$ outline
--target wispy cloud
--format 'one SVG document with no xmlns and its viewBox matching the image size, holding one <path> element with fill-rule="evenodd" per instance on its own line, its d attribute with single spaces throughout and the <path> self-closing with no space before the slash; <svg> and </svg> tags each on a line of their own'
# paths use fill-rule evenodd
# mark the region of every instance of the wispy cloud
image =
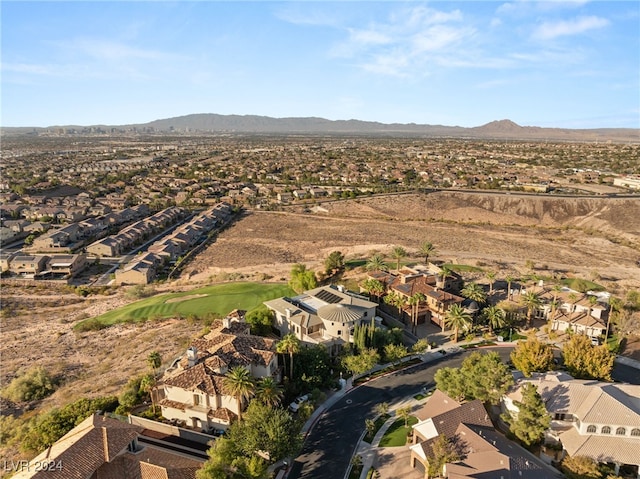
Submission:
<svg viewBox="0 0 640 479">
<path fill-rule="evenodd" d="M 538 39 L 547 40 L 563 36 L 568 36 L 581 34 L 590 30 L 604 28 L 610 24 L 609 20 L 596 16 L 584 16 L 573 19 L 551 22 L 544 22 L 534 30 L 533 37 Z"/>
</svg>

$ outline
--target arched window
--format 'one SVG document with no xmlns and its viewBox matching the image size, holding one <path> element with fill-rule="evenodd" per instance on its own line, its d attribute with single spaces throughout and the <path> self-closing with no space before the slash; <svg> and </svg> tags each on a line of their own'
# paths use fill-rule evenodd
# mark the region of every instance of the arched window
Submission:
<svg viewBox="0 0 640 479">
<path fill-rule="evenodd" d="M 601 434 L 610 434 L 611 432 L 611 428 L 608 426 L 603 426 L 601 429 Z"/>
<path fill-rule="evenodd" d="M 626 429 L 623 427 L 618 427 L 616 430 L 616 435 L 626 435 Z"/>
<path fill-rule="evenodd" d="M 594 425 L 589 425 L 587 429 L 587 433 L 596 433 L 596 426 Z"/>
<path fill-rule="evenodd" d="M 640 429 L 636 428 L 633 428 L 631 432 L 631 436 L 638 437 L 640 436 Z"/>
</svg>

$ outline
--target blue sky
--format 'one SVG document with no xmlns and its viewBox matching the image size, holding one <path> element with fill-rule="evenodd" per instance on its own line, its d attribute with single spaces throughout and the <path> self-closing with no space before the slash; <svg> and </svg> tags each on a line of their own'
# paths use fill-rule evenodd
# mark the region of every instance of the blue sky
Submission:
<svg viewBox="0 0 640 479">
<path fill-rule="evenodd" d="M 1 126 L 35 126 L 139 123 L 193 113 L 252 114 L 280 117 L 316 116 L 331 119 L 357 119 L 385 122 L 478 126 L 494 120 L 510 119 L 521 125 L 578 128 L 613 127 L 640 127 L 640 1 L 559 1 L 373 2 L 355 1 L 327 2 L 214 2 L 121 2 L 3 1 L 1 5 Z"/>
</svg>

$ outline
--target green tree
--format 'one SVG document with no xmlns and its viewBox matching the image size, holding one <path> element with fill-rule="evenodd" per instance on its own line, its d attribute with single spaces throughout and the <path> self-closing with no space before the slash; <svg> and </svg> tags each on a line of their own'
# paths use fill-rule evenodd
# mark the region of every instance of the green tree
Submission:
<svg viewBox="0 0 640 479">
<path fill-rule="evenodd" d="M 519 370 L 526 376 L 530 376 L 532 372 L 545 372 L 553 369 L 554 361 L 553 350 L 551 346 L 540 341 L 534 336 L 530 336 L 526 341 L 518 343 L 515 349 L 511 352 L 510 357 L 515 367 Z"/>
<path fill-rule="evenodd" d="M 411 416 L 411 408 L 409 407 L 402 407 L 404 408 L 400 408 L 396 409 L 396 416 L 404 420 L 405 428 L 409 427 L 408 426 L 408 421 Z"/>
<path fill-rule="evenodd" d="M 525 383 L 522 387 L 522 401 L 515 401 L 514 403 L 518 408 L 517 414 L 506 413 L 501 417 L 509 424 L 510 430 L 525 446 L 529 447 L 533 445 L 541 443 L 544 438 L 544 433 L 549 427 L 551 419 L 547 412 L 543 401 L 535 386 L 531 383 Z"/>
<path fill-rule="evenodd" d="M 391 253 L 392 257 L 396 260 L 397 264 L 396 270 L 399 271 L 400 261 L 407 256 L 407 252 L 406 251 L 403 247 L 399 246 L 395 246 L 392 250 Z"/>
<path fill-rule="evenodd" d="M 616 315 L 615 320 L 615 327 L 618 337 L 618 344 L 620 344 L 623 340 L 629 336 L 640 332 L 640 313 L 631 311 L 625 308 L 621 313 Z"/>
<path fill-rule="evenodd" d="M 371 278 L 369 278 L 362 282 L 362 287 L 370 296 L 372 295 L 376 297 L 376 302 L 379 303 L 380 299 L 385 290 L 384 284 L 378 280 Z"/>
<path fill-rule="evenodd" d="M 366 263 L 365 268 L 369 271 L 387 271 L 387 266 L 384 260 L 384 256 L 380 254 L 373 254 Z"/>
<path fill-rule="evenodd" d="M 489 282 L 489 295 L 493 295 L 493 286 L 495 282 L 496 276 L 496 272 L 492 271 L 487 271 L 486 276 Z"/>
<path fill-rule="evenodd" d="M 420 244 L 419 250 L 420 254 L 424 256 L 425 258 L 425 264 L 429 264 L 428 263 L 429 256 L 433 255 L 435 253 L 435 249 L 434 245 L 430 242 L 429 241 L 425 241 Z"/>
<path fill-rule="evenodd" d="M 426 301 L 426 296 L 422 293 L 418 292 L 408 298 L 407 302 L 411 307 L 411 330 L 414 335 L 418 334 L 417 333 L 418 319 L 419 307 L 422 302 Z"/>
<path fill-rule="evenodd" d="M 249 371 L 243 367 L 237 366 L 227 372 L 223 380 L 223 386 L 226 393 L 236 398 L 237 404 L 239 422 L 242 420 L 242 412 L 243 402 L 250 399 L 255 394 L 255 385 Z"/>
<path fill-rule="evenodd" d="M 516 280 L 515 279 L 513 276 L 509 275 L 508 274 L 505 278 L 505 280 L 507 283 L 507 299 L 510 300 L 512 299 L 511 288 L 512 283 Z"/>
<path fill-rule="evenodd" d="M 376 349 L 372 348 L 366 348 L 362 350 L 356 355 L 347 355 L 342 357 L 341 361 L 344 368 L 356 375 L 358 375 L 370 370 L 380 361 L 380 356 Z"/>
<path fill-rule="evenodd" d="M 344 267 L 344 261 L 345 259 L 343 254 L 339 251 L 332 251 L 329 255 L 325 260 L 324 265 L 326 274 L 328 275 L 332 274 L 336 271 L 341 271 Z"/>
<path fill-rule="evenodd" d="M 147 363 L 152 370 L 155 376 L 156 374 L 157 376 L 157 372 L 160 367 L 162 363 L 162 359 L 160 354 L 159 352 L 154 350 L 148 355 L 147 359 Z"/>
<path fill-rule="evenodd" d="M 471 326 L 472 322 L 471 317 L 460 304 L 454 304 L 446 311 L 444 323 L 450 328 L 454 330 L 454 342 L 458 342 L 458 334 L 459 330 L 465 331 Z"/>
<path fill-rule="evenodd" d="M 387 415 L 389 411 L 389 404 L 386 402 L 382 402 L 377 404 L 374 407 L 374 411 L 377 415 L 382 416 Z"/>
<path fill-rule="evenodd" d="M 281 403 L 283 396 L 283 388 L 275 382 L 274 378 L 270 376 L 264 376 L 258 382 L 256 388 L 256 398 L 264 404 L 269 406 L 276 407 Z"/>
<path fill-rule="evenodd" d="M 427 339 L 423 338 L 420 338 L 412 347 L 412 352 L 417 353 L 423 353 L 429 349 L 429 343 Z"/>
<path fill-rule="evenodd" d="M 406 356 L 408 352 L 406 347 L 402 345 L 392 344 L 387 344 L 384 348 L 384 352 L 385 360 L 389 362 L 394 363 L 399 360 Z"/>
<path fill-rule="evenodd" d="M 431 444 L 432 452 L 432 456 L 429 461 L 428 473 L 429 477 L 442 477 L 444 464 L 453 463 L 458 461 L 461 459 L 457 451 L 456 445 L 443 434 L 442 434 Z"/>
<path fill-rule="evenodd" d="M 601 474 L 598 465 L 594 460 L 586 456 L 576 456 L 572 457 L 567 455 L 562 461 L 561 465 L 561 469 L 567 479 L 601 479 Z"/>
<path fill-rule="evenodd" d="M 469 400 L 478 399 L 486 403 L 497 404 L 500 399 L 514 383 L 512 374 L 496 352 L 491 352 L 484 354 L 478 351 L 473 353 L 464 360 L 460 368 L 441 368 L 435 375 L 436 386 L 451 397 L 460 400 Z"/>
<path fill-rule="evenodd" d="M 398 312 L 398 318 L 402 320 L 402 308 L 405 303 L 405 297 L 400 294 L 394 291 L 389 292 L 383 299 L 385 303 L 393 306 L 397 308 Z"/>
<path fill-rule="evenodd" d="M 482 310 L 482 316 L 487 323 L 489 328 L 489 332 L 492 333 L 494 329 L 499 329 L 505 327 L 507 324 L 506 316 L 504 310 L 497 306 L 494 305 L 486 307 Z"/>
<path fill-rule="evenodd" d="M 44 367 L 40 366 L 36 366 L 28 370 L 23 374 L 18 376 L 11 381 L 8 386 L 1 391 L 0 395 L 14 402 L 20 402 L 40 400 L 48 396 L 54 392 L 56 388 L 56 382 Z"/>
<path fill-rule="evenodd" d="M 156 410 L 155 397 L 154 390 L 157 383 L 155 375 L 147 374 L 141 379 L 140 384 L 140 390 L 144 392 L 149 395 L 152 402 L 152 410 L 155 415 Z"/>
<path fill-rule="evenodd" d="M 298 263 L 299 264 L 294 264 L 291 270 L 291 277 L 289 282 L 289 286 L 298 293 L 300 293 L 317 287 L 317 279 L 314 272 L 307 269 L 306 265 Z"/>
<path fill-rule="evenodd" d="M 611 381 L 611 373 L 614 363 L 615 355 L 609 351 L 606 345 L 597 346 L 592 344 L 590 339 L 587 336 L 579 334 L 574 334 L 564 346 L 562 351 L 565 366 L 573 377 L 580 379 L 597 379 L 607 381 Z"/>
<path fill-rule="evenodd" d="M 440 270 L 442 286 L 444 288 L 446 284 L 446 281 L 447 277 L 451 275 L 452 271 L 453 271 L 451 267 L 445 264 L 440 267 Z"/>
<path fill-rule="evenodd" d="M 486 293 L 482 287 L 478 284 L 474 282 L 467 283 L 461 291 L 462 296 L 473 301 L 475 301 L 480 305 L 486 304 L 487 297 Z"/>
<path fill-rule="evenodd" d="M 293 364 L 293 356 L 300 351 L 300 340 L 293 334 L 291 333 L 284 336 L 277 344 L 276 349 L 278 353 L 283 354 L 289 354 L 290 369 L 290 373 L 289 378 L 293 380 L 294 365 Z"/>
<path fill-rule="evenodd" d="M 273 314 L 266 306 L 263 305 L 253 310 L 246 314 L 245 320 L 250 326 L 251 334 L 262 336 L 268 336 L 271 332 L 273 318 Z"/>
<path fill-rule="evenodd" d="M 369 418 L 365 419 L 365 428 L 369 437 L 373 437 L 374 434 L 376 429 L 376 424 L 374 420 Z"/>
<path fill-rule="evenodd" d="M 527 311 L 527 325 L 530 326 L 531 324 L 533 311 L 539 308 L 543 304 L 538 294 L 532 291 L 529 291 L 521 296 L 521 300 L 522 304 L 526 307 Z"/>
</svg>

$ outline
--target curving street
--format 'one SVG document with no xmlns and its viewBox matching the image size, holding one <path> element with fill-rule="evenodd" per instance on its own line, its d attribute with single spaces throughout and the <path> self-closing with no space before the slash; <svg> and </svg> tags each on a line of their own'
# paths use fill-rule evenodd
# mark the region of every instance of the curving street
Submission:
<svg viewBox="0 0 640 479">
<path fill-rule="evenodd" d="M 386 401 L 393 406 L 394 402 L 416 394 L 424 387 L 434 385 L 434 374 L 441 367 L 458 367 L 471 350 L 426 363 L 376 379 L 356 388 L 341 398 L 319 417 L 318 421 L 308 434 L 301 453 L 295 460 L 288 476 L 289 479 L 338 479 L 343 477 L 363 431 L 365 419 L 373 417 L 375 404 Z M 616 363 L 613 374 L 614 380 L 640 384 L 640 375 L 637 369 Z M 508 347 L 488 348 L 497 351 L 506 362 L 512 349 Z"/>
</svg>

